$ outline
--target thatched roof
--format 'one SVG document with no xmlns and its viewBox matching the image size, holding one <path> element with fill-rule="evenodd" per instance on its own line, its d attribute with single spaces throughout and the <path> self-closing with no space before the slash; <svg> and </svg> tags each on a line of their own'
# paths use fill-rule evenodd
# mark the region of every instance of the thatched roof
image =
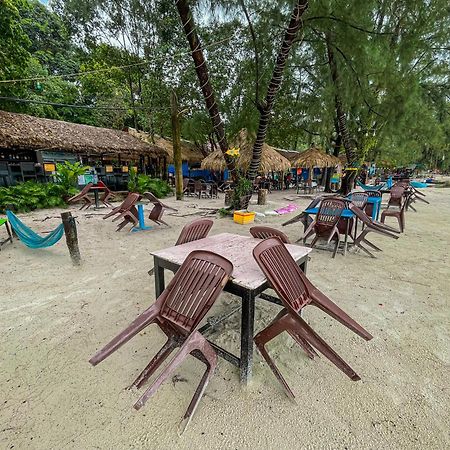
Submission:
<svg viewBox="0 0 450 450">
<path fill-rule="evenodd" d="M 10 149 L 60 151 L 88 154 L 116 154 L 133 155 L 164 156 L 164 151 L 156 146 L 145 143 L 125 132 L 116 130 L 35 117 L 28 115 L 0 111 L 0 147 Z"/>
<path fill-rule="evenodd" d="M 321 168 L 330 167 L 334 167 L 341 164 L 340 160 L 332 155 L 327 154 L 321 149 L 317 147 L 312 147 L 300 153 L 299 153 L 298 157 L 292 162 L 292 167 L 307 168 L 314 168 L 316 167 Z"/>
<path fill-rule="evenodd" d="M 156 145 L 164 150 L 166 154 L 167 160 L 169 163 L 173 163 L 173 145 L 172 141 L 155 135 L 153 137 L 148 133 L 141 131 L 139 131 L 133 128 L 128 128 L 128 132 L 133 136 L 138 138 L 145 142 Z M 182 160 L 191 163 L 200 163 L 204 157 L 201 151 L 198 149 L 191 142 L 181 139 L 181 148 Z"/>
<path fill-rule="evenodd" d="M 300 153 L 298 151 L 294 150 L 289 150 L 277 148 L 274 147 L 275 150 L 291 162 L 297 159 Z"/>
<path fill-rule="evenodd" d="M 240 154 L 236 162 L 236 166 L 241 170 L 245 172 L 249 167 L 252 157 L 254 137 L 249 135 L 248 131 L 243 128 L 232 141 L 232 145 L 240 149 Z M 267 144 L 263 144 L 260 171 L 262 173 L 267 173 L 271 171 L 282 171 L 290 169 L 291 165 L 289 161 L 279 153 L 272 147 Z M 226 168 L 226 164 L 221 150 L 216 150 L 203 159 L 201 167 L 204 169 L 219 171 L 224 171 Z"/>
</svg>

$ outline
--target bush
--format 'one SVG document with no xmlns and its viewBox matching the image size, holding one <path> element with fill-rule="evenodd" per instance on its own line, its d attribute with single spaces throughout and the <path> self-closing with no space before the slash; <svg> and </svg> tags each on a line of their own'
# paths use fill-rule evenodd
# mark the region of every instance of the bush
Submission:
<svg viewBox="0 0 450 450">
<path fill-rule="evenodd" d="M 138 174 L 132 169 L 130 169 L 130 174 L 128 184 L 128 189 L 130 192 L 134 192 L 142 194 L 147 191 L 151 192 L 158 198 L 162 198 L 167 196 L 173 192 L 172 188 L 169 185 L 166 181 L 156 178 L 152 178 L 146 175 L 142 174 Z"/>
<path fill-rule="evenodd" d="M 71 163 L 68 161 L 66 161 L 62 164 L 56 164 L 57 173 L 56 177 L 59 184 L 60 184 L 69 192 L 73 188 L 77 187 L 78 176 L 83 175 L 90 168 L 87 166 L 82 166 L 80 162 Z"/>
<path fill-rule="evenodd" d="M 45 184 L 30 181 L 11 187 L 0 187 L 0 212 L 5 212 L 6 209 L 10 209 L 16 212 L 26 212 L 37 209 L 44 208 L 62 207 L 66 205 L 64 198 L 68 195 L 77 190 L 72 188 L 68 191 L 63 185 L 51 183 Z"/>
</svg>

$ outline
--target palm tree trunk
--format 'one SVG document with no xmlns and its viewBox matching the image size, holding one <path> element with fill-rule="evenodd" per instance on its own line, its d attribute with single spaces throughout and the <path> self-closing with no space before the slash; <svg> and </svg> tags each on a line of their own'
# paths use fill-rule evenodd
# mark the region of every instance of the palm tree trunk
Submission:
<svg viewBox="0 0 450 450">
<path fill-rule="evenodd" d="M 174 0 L 182 23 L 185 34 L 191 49 L 191 54 L 195 64 L 195 68 L 207 109 L 210 116 L 215 134 L 216 134 L 219 146 L 225 158 L 228 169 L 234 178 L 235 166 L 233 158 L 229 156 L 226 152 L 229 148 L 225 133 L 224 124 L 220 115 L 218 106 L 215 99 L 214 91 L 211 84 L 207 66 L 201 46 L 199 38 L 197 34 L 194 19 L 189 5 L 188 0 Z"/>
<path fill-rule="evenodd" d="M 326 40 L 328 59 L 332 80 L 335 92 L 335 107 L 339 132 L 345 151 L 347 159 L 347 163 L 353 168 L 357 161 L 356 152 L 352 143 L 346 121 L 346 117 L 339 91 L 340 84 L 339 81 L 339 74 L 331 40 L 331 33 L 327 33 Z M 341 187 L 341 193 L 346 195 L 351 191 L 356 175 L 356 171 L 349 171 L 347 170 L 343 177 Z"/>
<path fill-rule="evenodd" d="M 253 148 L 252 160 L 249 167 L 248 176 L 251 180 L 255 179 L 258 172 L 261 160 L 262 148 L 266 137 L 268 125 L 276 96 L 281 85 L 284 71 L 290 50 L 302 25 L 301 17 L 308 7 L 308 0 L 297 0 L 291 15 L 290 22 L 285 34 L 280 48 L 264 102 L 258 105 L 260 116 L 259 124 L 256 139 Z"/>
</svg>

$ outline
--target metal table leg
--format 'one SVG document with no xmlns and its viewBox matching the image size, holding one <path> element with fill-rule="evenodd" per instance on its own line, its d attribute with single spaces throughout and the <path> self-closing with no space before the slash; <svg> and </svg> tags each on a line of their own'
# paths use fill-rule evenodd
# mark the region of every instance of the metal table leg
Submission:
<svg viewBox="0 0 450 450">
<path fill-rule="evenodd" d="M 157 299 L 165 289 L 165 284 L 164 269 L 159 263 L 159 259 L 156 257 L 154 257 L 154 264 L 155 286 L 155 293 Z"/>
<path fill-rule="evenodd" d="M 94 189 L 94 193 L 95 207 L 97 210 L 100 206 L 99 205 L 99 196 L 98 189 Z"/>
<path fill-rule="evenodd" d="M 349 228 L 350 219 L 346 219 L 346 228 L 344 244 L 344 249 L 343 253 L 345 257 L 347 253 L 348 238 Z"/>
<path fill-rule="evenodd" d="M 245 291 L 242 296 L 241 336 L 240 370 L 240 382 L 247 385 L 251 378 L 252 374 L 253 350 L 254 315 L 255 309 L 255 296 L 253 292 Z"/>
</svg>

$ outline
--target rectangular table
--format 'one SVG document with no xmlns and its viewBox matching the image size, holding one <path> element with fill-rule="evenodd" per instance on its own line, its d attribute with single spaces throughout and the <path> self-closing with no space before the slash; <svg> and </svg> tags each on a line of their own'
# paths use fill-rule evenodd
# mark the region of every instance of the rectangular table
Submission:
<svg viewBox="0 0 450 450">
<path fill-rule="evenodd" d="M 228 233 L 223 233 L 211 237 L 153 252 L 154 262 L 155 284 L 156 298 L 162 293 L 165 287 L 164 268 L 176 272 L 184 261 L 189 253 L 195 250 L 208 250 L 221 255 L 233 263 L 234 268 L 231 278 L 223 290 L 242 298 L 240 355 L 236 356 L 215 344 L 210 342 L 220 356 L 240 369 L 240 381 L 246 384 L 251 378 L 252 373 L 255 300 L 257 296 L 273 303 L 282 304 L 278 298 L 261 293 L 269 288 L 269 284 L 253 257 L 252 250 L 261 240 L 256 238 Z M 310 248 L 290 244 L 286 246 L 293 258 L 305 273 Z M 199 329 L 200 333 L 211 326 L 206 325 Z"/>
</svg>

